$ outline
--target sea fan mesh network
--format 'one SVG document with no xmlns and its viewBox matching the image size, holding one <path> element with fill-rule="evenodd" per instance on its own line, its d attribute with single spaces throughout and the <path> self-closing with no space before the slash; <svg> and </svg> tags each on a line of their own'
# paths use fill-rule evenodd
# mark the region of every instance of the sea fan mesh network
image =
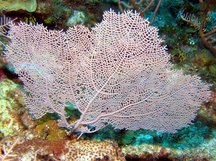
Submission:
<svg viewBox="0 0 216 161">
<path fill-rule="evenodd" d="M 21 23 L 17 25 L 12 24 L 10 32 L 7 36 L 11 39 L 11 43 L 7 46 L 6 57 L 14 66 L 25 86 L 26 106 L 37 119 L 49 112 L 56 112 L 61 117 L 59 121 L 60 126 L 68 127 L 74 130 L 84 133 L 89 133 L 94 132 L 110 124 L 119 129 L 128 129 L 132 130 L 143 129 L 157 130 L 172 133 L 191 123 L 194 118 L 199 107 L 203 101 L 207 101 L 210 96 L 209 85 L 202 82 L 198 76 L 184 75 L 182 71 L 172 69 L 172 64 L 169 63 L 170 57 L 165 48 L 160 44 L 164 41 L 158 37 L 158 28 L 149 26 L 149 22 L 141 17 L 137 13 L 127 12 L 122 14 L 118 14 L 113 11 L 106 11 L 103 17 L 103 21 L 95 26 L 91 31 L 87 28 L 83 26 L 77 26 L 69 28 L 67 32 L 46 29 L 43 25 L 36 25 Z M 64 112 L 66 102 L 72 102 L 81 114 L 80 118 L 70 126 L 68 123 Z"/>
</svg>

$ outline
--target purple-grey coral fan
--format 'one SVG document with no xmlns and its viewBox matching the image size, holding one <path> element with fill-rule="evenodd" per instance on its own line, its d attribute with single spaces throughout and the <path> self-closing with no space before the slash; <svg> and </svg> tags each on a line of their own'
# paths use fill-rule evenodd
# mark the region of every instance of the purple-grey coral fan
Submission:
<svg viewBox="0 0 216 161">
<path fill-rule="evenodd" d="M 173 133 L 191 123 L 194 118 L 199 107 L 203 101 L 207 101 L 210 96 L 209 85 L 202 82 L 198 76 L 184 75 L 181 70 L 174 70 L 169 62 L 170 58 L 158 35 L 158 28 L 149 26 L 149 22 L 138 15 L 137 13 L 127 12 L 123 14 L 117 14 L 113 11 L 106 11 L 103 17 L 103 21 L 91 30 L 83 26 L 77 26 L 69 28 L 67 32 L 47 30 L 43 25 L 36 25 L 21 23 L 18 25 L 12 24 L 8 36 L 12 42 L 7 46 L 6 57 L 14 66 L 25 86 L 26 105 L 35 118 L 39 118 L 48 113 L 56 112 L 61 117 L 59 121 L 60 126 L 71 128 L 74 131 L 78 131 L 84 133 L 92 133 L 110 124 L 119 129 L 128 129 L 132 130 L 143 129 L 157 130 L 159 131 Z M 72 102 L 81 114 L 80 118 L 71 125 L 67 122 L 64 109 L 66 102 Z"/>
</svg>

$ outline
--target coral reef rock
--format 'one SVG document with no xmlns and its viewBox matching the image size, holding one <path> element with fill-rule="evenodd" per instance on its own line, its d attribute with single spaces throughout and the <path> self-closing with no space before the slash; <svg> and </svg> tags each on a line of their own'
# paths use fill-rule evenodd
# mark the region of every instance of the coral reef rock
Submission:
<svg viewBox="0 0 216 161">
<path fill-rule="evenodd" d="M 65 140 L 51 141 L 39 139 L 34 139 L 32 140 L 26 141 L 20 144 L 17 144 L 12 153 L 15 156 L 17 156 L 16 159 L 21 160 L 33 160 L 31 159 L 40 160 L 61 160 L 84 161 L 97 161 L 101 160 L 112 161 L 125 161 L 125 159 L 121 152 L 120 148 L 113 142 L 109 141 L 101 141 L 79 140 L 66 141 Z"/>
</svg>

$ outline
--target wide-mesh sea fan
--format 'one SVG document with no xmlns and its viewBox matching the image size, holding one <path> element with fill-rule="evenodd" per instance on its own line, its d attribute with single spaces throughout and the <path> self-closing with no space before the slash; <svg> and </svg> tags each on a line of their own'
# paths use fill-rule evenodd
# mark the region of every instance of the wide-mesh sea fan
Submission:
<svg viewBox="0 0 216 161">
<path fill-rule="evenodd" d="M 123 14 L 117 14 L 113 11 L 106 11 L 102 22 L 96 25 L 91 31 L 87 28 L 82 26 L 78 26 L 71 28 L 66 32 L 58 31 L 50 31 L 41 25 L 36 25 L 21 23 L 18 25 L 12 24 L 10 32 L 7 36 L 11 39 L 11 43 L 7 46 L 6 57 L 15 67 L 26 88 L 26 104 L 32 114 L 37 118 L 39 118 L 48 112 L 56 112 L 61 117 L 59 121 L 60 125 L 84 133 L 89 133 L 94 132 L 110 124 L 119 129 L 128 129 L 132 130 L 143 129 L 157 130 L 172 133 L 191 123 L 194 118 L 199 107 L 203 101 L 207 101 L 210 96 L 209 85 L 202 82 L 198 76 L 184 75 L 182 71 L 172 69 L 172 65 L 169 61 L 170 57 L 166 51 L 165 47 L 161 45 L 162 41 L 158 35 L 158 29 L 149 25 L 148 21 L 140 17 L 137 13 L 127 12 Z M 64 110 L 66 102 L 72 102 L 81 114 L 80 118 L 70 126 L 66 119 Z"/>
</svg>

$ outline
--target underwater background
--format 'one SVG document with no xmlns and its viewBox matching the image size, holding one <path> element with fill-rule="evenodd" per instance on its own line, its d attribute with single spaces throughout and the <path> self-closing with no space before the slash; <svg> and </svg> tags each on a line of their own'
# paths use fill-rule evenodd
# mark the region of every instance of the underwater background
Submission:
<svg viewBox="0 0 216 161">
<path fill-rule="evenodd" d="M 11 21 L 18 22 L 22 21 L 34 24 L 41 23 L 49 29 L 61 30 L 65 31 L 70 27 L 75 25 L 82 24 L 90 28 L 102 21 L 103 12 L 112 9 L 116 12 L 124 12 L 124 10 L 132 10 L 139 13 L 144 18 L 148 18 L 152 26 L 158 27 L 160 36 L 162 37 L 176 69 L 181 69 L 187 74 L 197 74 L 205 81 L 211 84 L 211 99 L 201 106 L 197 116 L 191 125 L 180 130 L 174 134 L 170 134 L 147 130 L 139 130 L 135 131 L 125 130 L 117 130 L 110 126 L 92 134 L 85 134 L 77 141 L 77 134 L 68 134 L 68 130 L 63 128 L 58 128 L 57 122 L 58 116 L 54 114 L 47 114 L 42 119 L 35 120 L 30 116 L 24 105 L 24 100 L 21 93 L 23 85 L 14 71 L 14 67 L 3 58 L 4 45 L 0 45 L 0 147 L 1 149 L 0 160 L 19 160 L 23 161 L 38 160 L 42 161 L 51 160 L 92 161 L 125 161 L 143 161 L 147 160 L 176 161 L 202 161 L 216 161 L 216 0 L 0 0 L 0 18 L 1 32 L 7 32 L 8 28 L 7 24 Z M 79 113 L 70 102 L 65 109 L 69 119 L 73 120 L 80 117 Z M 3 34 L 0 37 L 0 41 L 6 44 L 10 42 Z"/>
</svg>

